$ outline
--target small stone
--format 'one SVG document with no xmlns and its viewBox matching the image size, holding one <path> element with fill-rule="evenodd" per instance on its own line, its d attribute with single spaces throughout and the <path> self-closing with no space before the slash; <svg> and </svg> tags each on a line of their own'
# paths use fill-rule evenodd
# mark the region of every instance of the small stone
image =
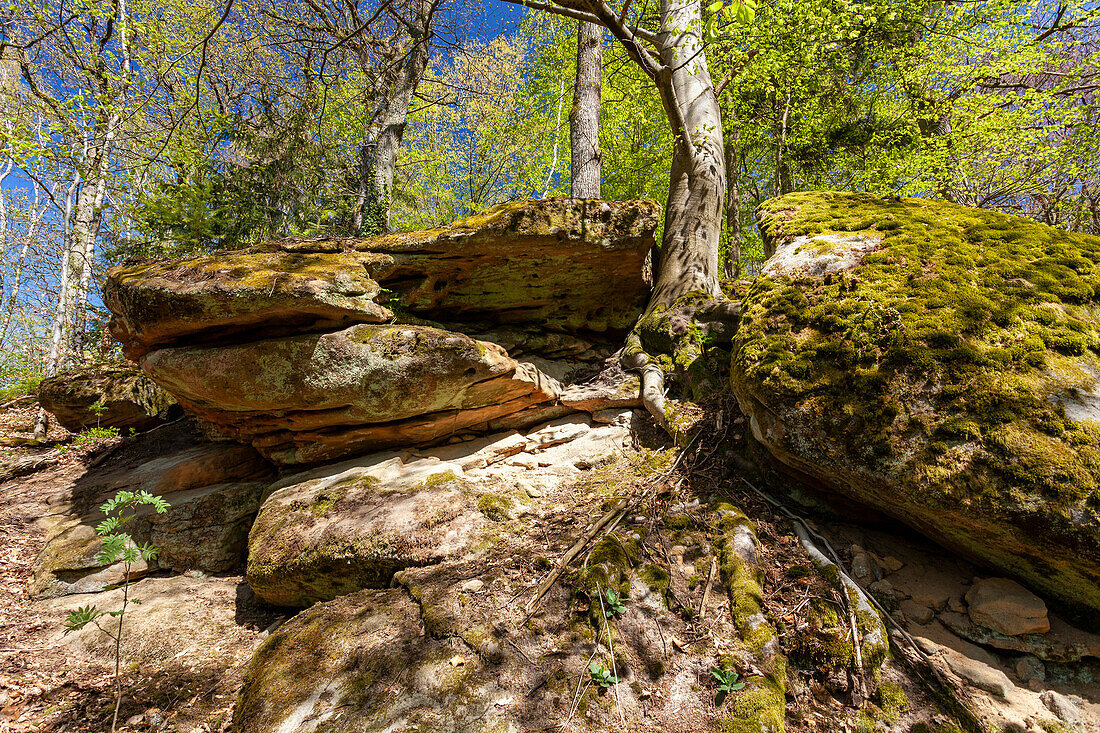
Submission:
<svg viewBox="0 0 1100 733">
<path fill-rule="evenodd" d="M 869 584 L 868 589 L 877 596 L 889 597 L 893 597 L 894 593 L 894 589 L 891 583 L 886 580 L 880 580 Z"/>
<path fill-rule="evenodd" d="M 472 579 L 464 583 L 461 587 L 461 591 L 467 593 L 476 593 L 482 590 L 484 586 L 484 581 L 477 579 Z"/>
<path fill-rule="evenodd" d="M 1015 665 L 1015 671 L 1019 679 L 1025 682 L 1029 682 L 1034 679 L 1042 681 L 1046 679 L 1046 673 L 1044 664 L 1037 658 L 1029 655 L 1020 658 Z"/>
<path fill-rule="evenodd" d="M 934 613 L 932 609 L 910 600 L 901 601 L 900 609 L 905 616 L 911 620 L 921 625 L 926 624 L 933 618 Z"/>
<path fill-rule="evenodd" d="M 453 667 L 463 666 L 466 662 L 465 658 L 460 655 L 454 655 L 450 660 L 450 665 Z"/>
<path fill-rule="evenodd" d="M 1042 693 L 1040 698 L 1044 705 L 1061 720 L 1066 723 L 1073 725 L 1077 724 L 1080 720 L 1080 713 L 1076 704 L 1067 697 L 1052 690 L 1047 690 Z"/>
<path fill-rule="evenodd" d="M 128 726 L 135 727 L 141 723 L 144 718 L 143 714 L 137 714 L 127 718 L 126 723 Z"/>
<path fill-rule="evenodd" d="M 527 496 L 531 498 L 540 498 L 543 494 L 541 490 L 532 485 L 524 483 L 522 487 Z"/>
<path fill-rule="evenodd" d="M 500 643 L 494 639 L 487 639 L 481 646 L 479 650 L 480 656 L 487 661 L 495 664 L 503 661 L 503 653 Z"/>
<path fill-rule="evenodd" d="M 528 454 L 521 453 L 508 460 L 506 465 L 524 468 L 530 470 L 535 470 L 538 466 L 538 461 L 535 457 Z"/>
<path fill-rule="evenodd" d="M 851 573 L 854 578 L 861 582 L 866 582 L 872 578 L 872 574 L 870 564 L 870 559 L 865 552 L 861 552 L 854 554 L 851 562 Z"/>
<path fill-rule="evenodd" d="M 1046 605 L 1043 600 L 1014 581 L 1006 578 L 992 578 L 979 581 L 966 592 L 970 618 L 977 624 L 1009 636 L 1033 633 L 1046 633 L 1050 628 Z"/>
<path fill-rule="evenodd" d="M 893 556 L 887 556 L 882 559 L 882 567 L 885 572 L 896 572 L 905 566 L 900 560 Z"/>
</svg>

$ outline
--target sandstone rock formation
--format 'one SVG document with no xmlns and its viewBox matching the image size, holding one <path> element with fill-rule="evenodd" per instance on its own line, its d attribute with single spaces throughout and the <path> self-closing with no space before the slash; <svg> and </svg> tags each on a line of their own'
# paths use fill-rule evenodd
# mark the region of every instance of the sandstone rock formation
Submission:
<svg viewBox="0 0 1100 733">
<path fill-rule="evenodd" d="M 145 490 L 165 498 L 172 505 L 166 514 L 142 511 L 127 528 L 138 542 L 151 542 L 161 551 L 151 567 L 141 561 L 131 569 L 136 577 L 158 569 L 222 572 L 242 562 L 249 530 L 271 475 L 270 467 L 251 447 L 227 443 L 193 443 L 165 451 L 162 456 L 145 460 L 98 481 L 88 483 L 52 498 L 50 512 L 39 521 L 47 531 L 47 543 L 35 560 L 31 594 L 40 598 L 76 593 L 97 592 L 123 579 L 122 564 L 103 567 L 97 558 L 101 543 L 94 529 L 104 517 L 98 507 L 119 490 Z"/>
<path fill-rule="evenodd" d="M 548 331 L 583 334 L 625 331 L 631 326 L 649 294 L 642 266 L 652 246 L 660 208 L 652 202 L 606 202 L 553 199 L 500 205 L 440 229 L 362 239 L 291 240 L 267 243 L 248 250 L 178 260 L 143 263 L 113 270 L 104 286 L 104 300 L 114 315 L 110 328 L 133 358 L 163 346 L 228 340 L 253 340 L 295 332 L 329 330 L 357 323 L 388 323 L 395 313 L 447 323 L 536 324 Z"/>
<path fill-rule="evenodd" d="M 134 366 L 123 364 L 97 364 L 92 366 L 66 372 L 44 379 L 40 384 L 37 395 L 40 405 L 55 416 L 59 424 L 73 432 L 93 427 L 115 427 L 129 431 L 143 431 L 163 423 L 170 410 L 177 402 Z M 96 404 L 100 405 L 100 409 L 91 409 Z"/>
<path fill-rule="evenodd" d="M 500 532 L 497 523 L 525 513 L 531 496 L 580 473 L 577 464 L 588 468 L 611 460 L 628 443 L 631 412 L 626 410 L 614 424 L 591 425 L 586 418 L 570 416 L 536 427 L 525 434 L 513 431 L 430 449 L 394 451 L 368 455 L 283 478 L 270 487 L 248 539 L 248 580 L 258 597 L 276 606 L 303 607 L 368 587 L 388 588 L 395 573 L 401 569 L 467 559 L 491 546 Z M 539 465 L 545 477 L 537 488 L 526 479 Z"/>
<path fill-rule="evenodd" d="M 275 241 L 249 250 L 168 262 L 141 263 L 113 270 L 105 286 L 105 301 L 113 311 L 112 330 L 146 372 L 219 433 L 253 445 L 274 462 L 289 465 L 318 463 L 389 447 L 437 442 L 462 432 L 523 428 L 573 412 L 637 405 L 637 380 L 613 367 L 594 382 L 572 378 L 577 363 L 606 357 L 643 307 L 649 289 L 643 263 L 653 244 L 657 207 L 648 201 L 619 203 L 549 200 L 504 205 L 438 230 L 360 240 Z"/>
<path fill-rule="evenodd" d="M 1005 578 L 988 578 L 980 581 L 970 588 L 965 597 L 970 619 L 979 625 L 1007 636 L 1017 636 L 1025 634 L 1044 633 L 1050 630 L 1047 608 L 1043 600 L 1013 581 Z"/>
<path fill-rule="evenodd" d="M 982 561 L 1048 595 L 1093 613 L 1100 611 L 1100 426 L 1093 404 L 1100 403 L 1100 320 L 1096 316 L 1100 286 L 1100 238 L 1073 234 L 1001 214 L 930 201 L 823 192 L 794 194 L 764 203 L 761 213 L 763 231 L 774 255 L 744 298 L 742 321 L 734 340 L 733 387 L 755 435 L 778 460 L 800 474 L 904 521 L 949 548 Z"/>
</svg>

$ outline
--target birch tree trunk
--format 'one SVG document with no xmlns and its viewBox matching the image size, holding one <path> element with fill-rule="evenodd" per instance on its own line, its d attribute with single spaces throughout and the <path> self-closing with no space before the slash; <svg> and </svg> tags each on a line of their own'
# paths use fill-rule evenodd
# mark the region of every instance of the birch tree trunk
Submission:
<svg viewBox="0 0 1100 733">
<path fill-rule="evenodd" d="M 32 184 L 33 194 L 33 199 L 25 237 L 17 258 L 16 265 L 13 275 L 12 289 L 5 307 L 0 325 L 0 351 L 2 351 L 8 335 L 16 304 L 21 290 L 23 269 L 31 243 L 34 239 L 38 226 L 45 211 L 45 206 L 39 207 L 40 201 L 39 185 L 36 181 Z"/>
<path fill-rule="evenodd" d="M 554 132 L 554 145 L 552 161 L 544 186 L 542 198 L 547 198 L 557 167 L 559 156 L 559 142 L 561 130 L 561 122 L 565 89 L 565 78 L 564 74 L 560 80 L 559 89 L 557 111 Z"/>
<path fill-rule="evenodd" d="M 601 101 L 602 49 L 603 29 L 598 24 L 580 21 L 578 31 L 576 75 L 573 106 L 570 117 L 571 163 L 571 197 L 576 198 L 601 198 L 601 175 L 599 141 L 599 121 Z"/>
<path fill-rule="evenodd" d="M 74 250 L 73 242 L 77 241 L 76 223 L 73 217 L 73 208 L 74 196 L 79 198 L 78 191 L 82 191 L 80 171 L 88 157 L 89 145 L 86 137 L 80 160 L 66 193 L 62 241 L 64 246 L 58 284 L 57 302 L 51 329 L 50 344 L 44 376 L 50 377 L 55 375 L 66 359 L 67 334 L 71 311 L 71 297 L 72 275 L 71 256 Z M 39 407 L 33 434 L 36 440 L 45 440 L 49 429 L 48 414 L 43 408 Z"/>
</svg>

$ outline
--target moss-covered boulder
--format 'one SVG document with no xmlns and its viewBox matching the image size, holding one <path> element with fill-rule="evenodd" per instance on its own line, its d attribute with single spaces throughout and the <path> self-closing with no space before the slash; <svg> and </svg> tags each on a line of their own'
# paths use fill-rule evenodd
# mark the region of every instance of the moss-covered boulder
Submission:
<svg viewBox="0 0 1100 733">
<path fill-rule="evenodd" d="M 507 720 L 526 702 L 505 686 L 508 678 L 498 679 L 500 669 L 469 652 L 463 645 L 424 635 L 419 608 L 403 589 L 363 590 L 310 608 L 279 628 L 255 653 L 234 712 L 233 729 L 245 733 L 316 730 L 369 732 L 400 731 L 431 733 L 485 733 L 512 730 Z"/>
<path fill-rule="evenodd" d="M 757 437 L 779 461 L 856 500 L 894 516 L 946 546 L 1011 575 L 1040 592 L 1081 609 L 1100 610 L 1100 348 L 1100 238 L 1069 233 L 1007 215 L 934 201 L 821 192 L 793 194 L 764 203 L 759 214 L 771 257 L 744 297 L 742 321 L 734 342 L 732 385 Z"/>
<path fill-rule="evenodd" d="M 122 564 L 103 566 L 97 558 L 102 543 L 94 528 L 105 518 L 99 507 L 119 490 L 148 491 L 169 501 L 168 512 L 159 515 L 146 506 L 126 528 L 138 542 L 151 542 L 160 552 L 150 565 L 140 561 L 131 571 L 138 576 L 157 570 L 224 572 L 243 562 L 249 528 L 259 508 L 261 497 L 272 476 L 270 466 L 250 447 L 229 443 L 211 444 L 205 443 L 172 451 L 117 474 L 91 480 L 78 494 L 58 496 L 48 515 L 39 520 L 46 530 L 46 543 L 33 564 L 32 596 L 40 598 L 79 593 L 97 592 L 124 579 Z"/>
<path fill-rule="evenodd" d="M 443 228 L 363 239 L 317 239 L 268 242 L 246 250 L 167 261 L 133 263 L 111 270 L 104 287 L 104 301 L 112 312 L 111 330 L 133 358 L 159 347 L 198 343 L 252 340 L 391 320 L 428 319 L 450 323 L 533 324 L 548 331 L 572 333 L 622 332 L 629 328 L 646 302 L 649 288 L 643 265 L 653 243 L 660 207 L 649 201 L 609 202 L 552 199 L 503 204 Z"/>
<path fill-rule="evenodd" d="M 135 431 L 143 431 L 163 423 L 176 403 L 174 398 L 159 387 L 135 366 L 127 364 L 100 364 L 62 373 L 45 379 L 40 383 L 37 396 L 42 407 L 55 416 L 59 424 L 73 432 L 92 427 L 113 427 Z"/>
</svg>

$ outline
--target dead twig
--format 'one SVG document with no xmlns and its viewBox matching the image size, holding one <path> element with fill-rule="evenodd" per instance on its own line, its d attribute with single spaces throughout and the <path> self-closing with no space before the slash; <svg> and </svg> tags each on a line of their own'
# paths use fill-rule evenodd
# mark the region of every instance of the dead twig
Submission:
<svg viewBox="0 0 1100 733">
<path fill-rule="evenodd" d="M 705 619 L 709 598 L 716 575 L 718 564 L 718 560 L 716 556 L 712 556 L 708 579 L 703 594 L 698 614 L 698 619 L 700 623 Z"/>
</svg>

